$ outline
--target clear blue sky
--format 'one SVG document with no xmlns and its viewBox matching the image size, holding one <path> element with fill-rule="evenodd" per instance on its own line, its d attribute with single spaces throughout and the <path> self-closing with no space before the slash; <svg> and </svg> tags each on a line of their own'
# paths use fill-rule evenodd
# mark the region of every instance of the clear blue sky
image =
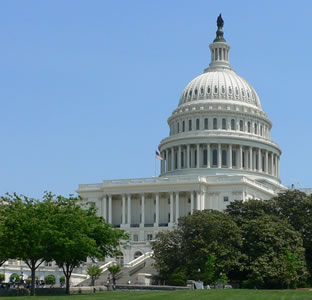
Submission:
<svg viewBox="0 0 312 300">
<path fill-rule="evenodd" d="M 106 179 L 154 176 L 154 154 L 160 140 L 168 135 L 167 119 L 177 105 L 183 88 L 191 79 L 200 74 L 210 61 L 209 45 L 215 37 L 217 15 L 222 12 L 225 23 L 224 30 L 226 39 L 231 46 L 230 61 L 234 69 L 254 86 L 260 97 L 263 108 L 273 123 L 272 137 L 282 148 L 281 171 L 282 182 L 286 185 L 298 182 L 304 187 L 312 187 L 311 130 L 312 99 L 311 94 L 311 50 L 312 46 L 311 21 L 312 1 L 197 1 L 169 0 L 59 1 L 24 1 L 2 0 L 0 4 L 0 95 L 1 107 L 0 130 L 1 141 L 0 154 L 0 194 L 16 192 L 39 198 L 45 190 L 64 195 L 75 192 L 79 183 L 96 183 Z"/>
</svg>

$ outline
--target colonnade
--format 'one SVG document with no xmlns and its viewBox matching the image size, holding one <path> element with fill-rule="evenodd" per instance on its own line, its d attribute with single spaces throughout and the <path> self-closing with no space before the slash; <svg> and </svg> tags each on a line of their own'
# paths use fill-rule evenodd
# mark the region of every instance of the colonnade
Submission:
<svg viewBox="0 0 312 300">
<path fill-rule="evenodd" d="M 176 170 L 192 168 L 230 168 L 241 169 L 258 172 L 274 176 L 279 178 L 280 168 L 279 155 L 271 151 L 255 147 L 232 144 L 211 144 L 190 144 L 167 148 L 161 152 L 161 156 L 164 158 L 161 162 L 161 174 Z"/>
<path fill-rule="evenodd" d="M 131 220 L 131 204 L 133 195 L 129 194 L 124 194 L 120 196 L 122 200 L 121 219 L 120 227 L 131 227 L 131 225 L 138 225 L 141 227 L 145 227 L 145 194 L 140 194 L 141 220 L 140 224 L 133 224 Z M 180 192 L 172 192 L 168 193 L 169 199 L 168 226 L 171 226 L 175 223 L 177 223 L 180 216 Z M 192 215 L 195 209 L 200 210 L 204 209 L 204 193 L 199 191 L 191 191 L 185 193 L 189 194 L 190 201 L 189 212 Z M 101 212 L 102 217 L 106 219 L 108 223 L 112 223 L 113 207 L 113 195 L 105 195 L 101 200 L 102 214 Z M 155 217 L 153 226 L 157 228 L 160 224 L 160 201 L 168 201 L 168 196 L 161 199 L 159 193 L 153 194 L 154 204 Z"/>
</svg>

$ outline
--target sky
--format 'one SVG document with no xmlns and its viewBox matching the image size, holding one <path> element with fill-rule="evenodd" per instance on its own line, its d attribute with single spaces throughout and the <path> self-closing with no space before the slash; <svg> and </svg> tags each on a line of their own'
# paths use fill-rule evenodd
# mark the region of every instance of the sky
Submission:
<svg viewBox="0 0 312 300">
<path fill-rule="evenodd" d="M 312 28 L 311 17 L 312 1 L 239 1 L 131 0 L 97 1 L 73 0 L 33 1 L 1 0 L 0 5 L 0 139 L 0 195 L 16 192 L 27 196 L 40 198 L 45 190 L 64 195 L 75 194 L 79 183 L 98 183 L 106 179 L 154 177 L 155 151 L 162 139 L 169 135 L 167 120 L 178 104 L 181 93 L 188 82 L 201 73 L 210 63 L 209 45 L 215 37 L 217 16 L 221 11 L 224 21 L 224 37 L 231 46 L 230 61 L 233 68 L 254 87 L 260 97 L 263 109 L 273 123 L 271 138 L 280 145 L 282 152 L 280 167 L 282 183 L 288 186 L 294 183 L 296 187 L 312 187 L 311 131 L 312 127 L 311 66 Z"/>
</svg>

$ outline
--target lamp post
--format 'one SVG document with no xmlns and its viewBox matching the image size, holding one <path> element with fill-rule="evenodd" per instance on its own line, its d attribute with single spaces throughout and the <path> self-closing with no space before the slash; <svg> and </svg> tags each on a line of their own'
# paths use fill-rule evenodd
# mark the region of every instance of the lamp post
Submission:
<svg viewBox="0 0 312 300">
<path fill-rule="evenodd" d="M 198 281 L 200 281 L 200 274 L 201 270 L 202 269 L 198 268 Z"/>
</svg>

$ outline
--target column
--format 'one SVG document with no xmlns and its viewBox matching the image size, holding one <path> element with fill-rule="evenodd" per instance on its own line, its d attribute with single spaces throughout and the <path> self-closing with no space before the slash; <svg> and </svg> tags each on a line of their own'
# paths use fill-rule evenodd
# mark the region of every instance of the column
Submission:
<svg viewBox="0 0 312 300">
<path fill-rule="evenodd" d="M 111 225 L 112 223 L 112 195 L 109 195 L 109 212 L 108 221 Z"/>
<path fill-rule="evenodd" d="M 172 225 L 173 223 L 173 194 L 171 191 L 170 196 L 170 215 L 169 224 Z"/>
<path fill-rule="evenodd" d="M 174 153 L 174 147 L 172 147 L 171 150 L 171 171 L 175 170 L 174 169 L 174 164 L 175 160 Z"/>
<path fill-rule="evenodd" d="M 218 168 L 221 168 L 221 158 L 222 160 L 221 151 L 221 144 L 218 144 L 218 163 L 217 161 L 218 165 Z"/>
<path fill-rule="evenodd" d="M 176 218 L 175 222 L 176 224 L 178 223 L 179 215 L 179 192 L 176 192 Z"/>
<path fill-rule="evenodd" d="M 154 227 L 158 227 L 159 225 L 159 195 L 160 194 L 156 193 L 155 209 L 155 218 L 156 216 L 155 220 Z"/>
<path fill-rule="evenodd" d="M 140 227 L 144 227 L 145 223 L 145 196 L 143 193 L 141 196 L 141 222 Z"/>
<path fill-rule="evenodd" d="M 180 169 L 181 169 L 181 146 L 179 146 L 178 149 L 178 159 L 177 168 Z"/>
<path fill-rule="evenodd" d="M 268 157 L 268 152 L 266 149 L 265 154 L 265 173 L 268 174 L 269 174 L 269 170 Z"/>
<path fill-rule="evenodd" d="M 200 192 L 196 192 L 196 203 L 197 201 L 196 206 L 197 210 L 201 210 L 201 192 L 199 191 Z"/>
<path fill-rule="evenodd" d="M 277 156 L 278 155 L 274 154 L 274 176 L 277 176 L 277 162 L 276 164 L 277 158 L 276 160 Z"/>
<path fill-rule="evenodd" d="M 165 161 L 166 159 L 166 164 L 165 168 L 166 170 L 164 171 L 168 172 L 169 168 L 169 156 L 168 149 L 165 150 L 166 154 L 166 158 Z"/>
<path fill-rule="evenodd" d="M 103 202 L 103 217 L 107 222 L 107 197 L 105 194 L 102 200 Z"/>
<path fill-rule="evenodd" d="M 122 225 L 125 225 L 126 223 L 126 196 L 124 195 L 122 195 Z"/>
<path fill-rule="evenodd" d="M 207 168 L 210 168 L 210 148 L 211 148 L 209 143 L 208 145 L 207 143 Z"/>
<path fill-rule="evenodd" d="M 229 168 L 232 169 L 232 144 L 230 144 L 229 147 Z"/>
<path fill-rule="evenodd" d="M 131 226 L 131 195 L 128 195 L 127 203 L 128 205 L 127 221 L 127 224 L 130 228 Z"/>
<path fill-rule="evenodd" d="M 243 154 L 242 145 L 240 145 L 239 148 L 239 169 L 242 169 L 243 167 Z"/>
<path fill-rule="evenodd" d="M 186 167 L 189 168 L 190 168 L 190 145 L 187 145 L 186 161 Z"/>
<path fill-rule="evenodd" d="M 199 168 L 200 166 L 200 146 L 201 145 L 197 144 L 197 161 L 196 168 Z"/>
<path fill-rule="evenodd" d="M 280 178 L 280 157 L 278 157 L 277 160 L 277 166 L 278 166 L 277 170 L 278 172 L 277 177 Z"/>
<path fill-rule="evenodd" d="M 253 170 L 253 154 L 252 147 L 249 147 L 249 152 L 250 166 L 250 170 Z"/>
<path fill-rule="evenodd" d="M 261 172 L 262 172 L 262 153 L 260 147 L 258 150 L 258 171 Z"/>
<path fill-rule="evenodd" d="M 194 192 L 192 192 L 194 191 L 190 192 L 191 202 L 191 216 L 193 214 L 194 210 Z"/>
</svg>

